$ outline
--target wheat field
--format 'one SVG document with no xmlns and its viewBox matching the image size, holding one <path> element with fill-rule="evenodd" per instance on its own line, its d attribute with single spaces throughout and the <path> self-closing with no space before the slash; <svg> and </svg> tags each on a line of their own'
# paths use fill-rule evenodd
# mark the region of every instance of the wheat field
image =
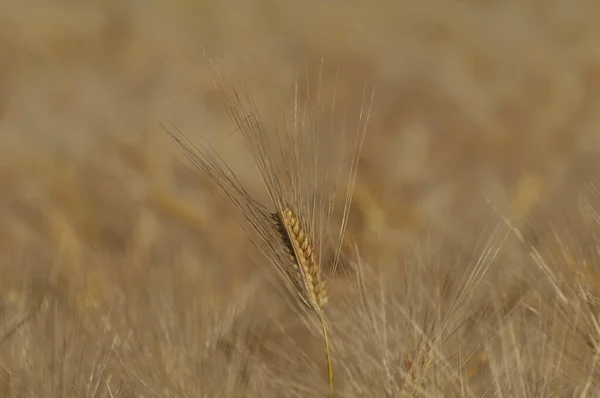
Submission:
<svg viewBox="0 0 600 398">
<path fill-rule="evenodd" d="M 4 1 L 0 12 L 0 397 L 402 397 L 594 397 L 600 394 L 600 30 L 600 3 L 591 0 L 423 1 L 306 1 L 258 0 L 190 1 Z M 323 143 L 339 132 L 361 133 L 367 102 L 370 115 L 361 151 L 352 150 L 354 137 L 338 147 L 340 159 L 358 156 L 351 203 L 344 185 L 330 197 L 297 183 L 292 193 L 304 210 L 279 235 L 296 270 L 308 258 L 317 267 L 337 269 L 327 273 L 327 307 L 310 296 L 325 289 L 316 270 L 310 280 L 287 277 L 287 287 L 306 286 L 319 319 L 300 309 L 287 293 L 268 250 L 257 250 L 257 234 L 240 224 L 236 204 L 215 193 L 215 177 L 193 163 L 167 131 L 176 131 L 199 148 L 212 148 L 252 199 L 268 207 L 270 198 L 256 154 L 244 143 L 243 118 L 232 121 L 214 70 L 227 74 L 251 99 L 262 124 L 285 131 L 300 113 L 320 127 L 306 136 Z M 313 255 L 331 223 L 331 236 L 344 232 L 333 255 Z M 283 227 L 287 211 L 282 202 L 269 210 Z M 324 351 L 320 322 L 327 325 L 328 356 Z M 335 173 L 321 172 L 323 187 Z M 297 157 L 298 171 L 312 162 Z M 338 152 L 318 147 L 324 157 Z"/>
</svg>

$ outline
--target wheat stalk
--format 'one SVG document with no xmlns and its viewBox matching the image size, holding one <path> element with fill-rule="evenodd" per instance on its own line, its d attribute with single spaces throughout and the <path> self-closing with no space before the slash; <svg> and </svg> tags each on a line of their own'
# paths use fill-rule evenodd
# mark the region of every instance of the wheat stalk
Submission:
<svg viewBox="0 0 600 398">
<path fill-rule="evenodd" d="M 289 207 L 285 207 L 282 213 L 274 213 L 272 216 L 275 221 L 276 227 L 281 234 L 283 240 L 286 244 L 287 252 L 292 263 L 290 271 L 295 273 L 297 278 L 302 281 L 305 296 L 303 296 L 304 300 L 307 304 L 316 314 L 321 325 L 324 338 L 325 352 L 328 374 L 328 379 L 330 394 L 331 397 L 334 391 L 333 384 L 333 375 L 329 342 L 326 324 L 323 314 L 323 309 L 328 301 L 326 281 L 322 279 L 322 271 L 321 264 L 316 257 L 314 247 L 302 224 L 304 224 Z"/>
<path fill-rule="evenodd" d="M 225 95 L 225 102 L 256 163 L 274 208 L 270 211 L 251 197 L 233 172 L 208 144 L 196 148 L 180 133 L 166 129 L 179 145 L 186 157 L 218 187 L 218 192 L 236 208 L 241 219 L 241 226 L 248 232 L 252 242 L 274 266 L 289 292 L 314 314 L 320 323 L 323 335 L 328 372 L 329 396 L 334 396 L 332 362 L 324 310 L 327 300 L 327 290 L 322 259 L 324 250 L 333 247 L 334 254 L 330 269 L 334 272 L 338 264 L 355 182 L 357 164 L 368 122 L 370 110 L 365 111 L 366 95 L 363 99 L 363 107 L 358 115 L 358 130 L 349 167 L 345 168 L 343 163 L 344 137 L 334 132 L 346 133 L 345 129 L 332 125 L 327 133 L 321 133 L 319 123 L 307 123 L 308 97 L 304 106 L 300 105 L 296 89 L 292 124 L 285 129 L 269 133 L 260 120 L 257 109 L 251 99 L 242 96 L 225 83 L 221 75 L 217 86 Z M 348 171 L 344 207 L 336 244 L 331 244 L 335 239 L 330 232 L 330 219 L 333 213 L 337 184 L 343 171 Z"/>
</svg>

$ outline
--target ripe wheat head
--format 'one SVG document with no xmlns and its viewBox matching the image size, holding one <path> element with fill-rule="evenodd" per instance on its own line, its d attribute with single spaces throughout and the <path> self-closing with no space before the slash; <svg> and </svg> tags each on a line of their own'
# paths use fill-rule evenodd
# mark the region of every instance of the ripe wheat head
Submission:
<svg viewBox="0 0 600 398">
<path fill-rule="evenodd" d="M 271 211 L 251 197 L 232 170 L 208 144 L 196 148 L 179 132 L 167 131 L 178 144 L 187 158 L 210 179 L 220 194 L 237 208 L 241 226 L 247 231 L 252 242 L 272 264 L 289 292 L 316 316 L 323 332 L 328 373 L 329 393 L 333 397 L 333 384 L 332 363 L 324 311 L 328 298 L 323 263 L 324 251 L 332 249 L 334 256 L 329 268 L 334 273 L 339 260 L 354 188 L 357 165 L 369 118 L 372 96 L 363 98 L 363 106 L 358 114 L 356 137 L 349 162 L 345 165 L 346 126 L 337 126 L 331 123 L 328 131 L 321 131 L 320 122 L 307 116 L 311 105 L 308 90 L 304 104 L 300 104 L 297 85 L 294 101 L 292 122 L 280 131 L 267 130 L 261 121 L 254 103 L 249 97 L 241 95 L 219 75 L 217 81 L 218 89 L 225 94 L 224 100 L 231 117 L 252 154 L 271 200 Z M 337 237 L 331 231 L 331 222 L 338 183 L 343 173 L 347 173 L 343 212 Z M 317 93 L 317 106 L 320 106 L 320 93 Z"/>
</svg>

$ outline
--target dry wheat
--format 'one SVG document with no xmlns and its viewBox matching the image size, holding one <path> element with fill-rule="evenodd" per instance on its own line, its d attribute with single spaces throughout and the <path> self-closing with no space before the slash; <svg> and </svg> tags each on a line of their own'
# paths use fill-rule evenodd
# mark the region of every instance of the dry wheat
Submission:
<svg viewBox="0 0 600 398">
<path fill-rule="evenodd" d="M 274 266 L 289 292 L 314 314 L 320 323 L 324 339 L 328 372 L 329 394 L 333 396 L 333 380 L 331 358 L 324 309 L 328 299 L 323 261 L 325 250 L 333 250 L 332 263 L 327 265 L 333 273 L 338 265 L 353 192 L 358 158 L 363 142 L 370 111 L 365 109 L 364 104 L 372 102 L 372 96 L 363 102 L 363 107 L 358 114 L 357 137 L 348 167 L 344 165 L 346 132 L 343 126 L 329 125 L 329 132 L 320 131 L 319 121 L 308 118 L 310 94 L 303 105 L 299 104 L 298 85 L 296 91 L 292 123 L 281 131 L 268 131 L 261 122 L 255 104 L 246 96 L 242 96 L 221 78 L 217 86 L 225 95 L 225 100 L 232 118 L 247 144 L 256 163 L 274 208 L 270 211 L 250 196 L 229 166 L 223 161 L 209 145 L 195 147 L 179 133 L 169 132 L 192 163 L 205 173 L 223 196 L 236 207 L 243 228 L 247 230 L 253 243 Z M 337 238 L 330 232 L 338 181 L 344 172 L 348 172 L 343 210 Z M 321 94 L 317 93 L 317 105 L 321 104 Z"/>
</svg>

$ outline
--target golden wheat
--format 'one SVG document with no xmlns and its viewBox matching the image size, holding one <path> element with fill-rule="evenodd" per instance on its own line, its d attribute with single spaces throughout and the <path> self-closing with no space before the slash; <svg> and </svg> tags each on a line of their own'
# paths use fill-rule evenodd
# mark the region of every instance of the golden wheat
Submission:
<svg viewBox="0 0 600 398">
<path fill-rule="evenodd" d="M 321 325 L 325 343 L 325 351 L 328 373 L 328 377 L 330 396 L 333 396 L 333 376 L 329 343 L 327 329 L 324 317 L 322 311 L 328 300 L 326 284 L 326 280 L 322 280 L 322 271 L 321 264 L 316 257 L 315 251 L 310 239 L 306 233 L 301 221 L 289 207 L 285 207 L 282 213 L 274 213 L 273 217 L 276 222 L 276 226 L 286 244 L 288 250 L 288 254 L 292 263 L 291 267 L 296 276 L 301 280 L 304 287 L 306 296 L 305 301 L 309 304 L 311 309 L 316 313 Z"/>
<path fill-rule="evenodd" d="M 302 225 L 302 220 L 298 218 L 290 208 L 285 208 L 281 214 L 277 213 L 273 215 L 276 222 L 276 226 L 280 232 L 284 241 L 286 244 L 292 265 L 291 266 L 296 275 L 302 282 L 306 291 L 306 298 L 311 308 L 316 312 L 321 311 L 327 302 L 327 294 L 326 281 L 322 279 L 322 270 L 321 265 L 316 256 L 314 248 L 311 241 Z"/>
<path fill-rule="evenodd" d="M 225 83 L 220 79 L 218 87 L 225 95 L 225 102 L 232 118 L 247 144 L 259 170 L 274 209 L 270 211 L 251 197 L 228 165 L 207 145 L 195 147 L 180 134 L 167 130 L 180 147 L 187 158 L 209 178 L 221 194 L 236 208 L 241 219 L 241 224 L 249 233 L 251 241 L 273 265 L 290 293 L 315 315 L 319 322 L 323 334 L 330 397 L 334 394 L 332 363 L 324 310 L 328 299 L 323 260 L 325 250 L 333 250 L 332 262 L 328 266 L 332 274 L 338 265 L 353 193 L 356 168 L 369 117 L 369 111 L 364 112 L 364 106 L 358 114 L 357 137 L 348 167 L 343 166 L 345 138 L 336 132 L 345 133 L 345 129 L 335 127 L 326 133 L 321 131 L 318 121 L 314 123 L 308 117 L 308 96 L 304 106 L 299 105 L 297 86 L 294 102 L 293 123 L 281 131 L 270 132 L 262 125 L 255 104 Z M 338 180 L 343 172 L 348 172 L 343 210 L 337 238 L 333 237 L 330 231 Z"/>
</svg>

